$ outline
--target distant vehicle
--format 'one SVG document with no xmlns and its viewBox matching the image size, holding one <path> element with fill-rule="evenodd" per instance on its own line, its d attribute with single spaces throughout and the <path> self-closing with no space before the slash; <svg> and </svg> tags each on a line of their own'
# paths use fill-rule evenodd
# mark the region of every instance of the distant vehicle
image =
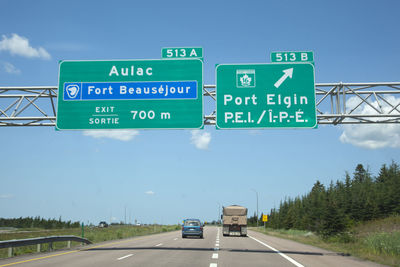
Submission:
<svg viewBox="0 0 400 267">
<path fill-rule="evenodd" d="M 222 217 L 223 223 L 223 236 L 235 235 L 236 236 L 247 236 L 247 208 L 240 206 L 236 205 L 232 205 L 232 206 L 223 207 L 223 213 Z"/>
<path fill-rule="evenodd" d="M 108 225 L 105 221 L 101 221 L 99 224 L 99 227 L 102 228 L 108 227 Z"/>
<path fill-rule="evenodd" d="M 203 232 L 203 225 L 199 219 L 185 219 L 182 226 L 182 238 L 186 238 L 188 236 L 198 236 L 201 238 L 203 238 L 204 237 Z"/>
</svg>

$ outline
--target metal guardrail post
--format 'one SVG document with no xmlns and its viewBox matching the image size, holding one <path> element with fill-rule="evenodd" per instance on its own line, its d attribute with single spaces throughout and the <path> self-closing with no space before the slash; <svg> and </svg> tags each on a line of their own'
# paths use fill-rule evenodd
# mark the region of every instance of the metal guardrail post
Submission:
<svg viewBox="0 0 400 267">
<path fill-rule="evenodd" d="M 49 237 L 43 237 L 26 239 L 16 240 L 12 240 L 0 241 L 0 248 L 8 248 L 8 257 L 12 257 L 13 255 L 13 248 L 16 247 L 26 246 L 33 245 L 37 245 L 37 252 L 41 252 L 41 244 L 49 243 L 49 247 L 48 250 L 51 251 L 55 249 L 54 242 L 61 242 L 68 241 L 68 245 L 70 248 L 71 244 L 71 241 L 80 242 L 88 244 L 92 244 L 92 242 L 86 239 L 74 236 L 51 236 Z"/>
</svg>

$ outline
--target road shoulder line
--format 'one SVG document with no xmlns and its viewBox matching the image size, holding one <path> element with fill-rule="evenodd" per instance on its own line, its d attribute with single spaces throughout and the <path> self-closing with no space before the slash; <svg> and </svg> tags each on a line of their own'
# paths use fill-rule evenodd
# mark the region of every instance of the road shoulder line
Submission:
<svg viewBox="0 0 400 267">
<path fill-rule="evenodd" d="M 14 262 L 9 263 L 2 265 L 0 265 L 0 267 L 9 266 L 19 264 L 25 263 L 42 259 L 45 259 L 68 254 L 77 252 L 80 250 L 75 250 L 71 251 L 55 254 L 50 255 L 46 256 L 39 257 L 25 260 Z"/>
<path fill-rule="evenodd" d="M 248 237 L 267 247 L 272 250 L 276 252 L 281 256 L 293 264 L 298 267 L 304 267 L 304 266 L 288 256 L 284 254 L 278 250 L 259 240 L 249 235 L 248 236 Z"/>
</svg>

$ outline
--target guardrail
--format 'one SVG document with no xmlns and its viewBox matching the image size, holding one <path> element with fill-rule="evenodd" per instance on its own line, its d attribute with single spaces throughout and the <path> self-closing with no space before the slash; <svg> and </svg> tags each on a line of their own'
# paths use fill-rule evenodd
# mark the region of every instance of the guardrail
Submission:
<svg viewBox="0 0 400 267">
<path fill-rule="evenodd" d="M 13 249 L 15 247 L 27 246 L 32 245 L 37 245 L 37 252 L 41 252 L 41 244 L 48 243 L 49 243 L 49 251 L 53 250 L 53 243 L 56 242 L 60 242 L 67 241 L 67 248 L 71 248 L 71 241 L 80 242 L 88 244 L 92 244 L 92 242 L 84 238 L 82 238 L 75 236 L 70 235 L 66 236 L 54 236 L 34 238 L 25 239 L 13 240 L 0 241 L 0 248 L 8 248 L 8 257 L 12 257 Z"/>
</svg>

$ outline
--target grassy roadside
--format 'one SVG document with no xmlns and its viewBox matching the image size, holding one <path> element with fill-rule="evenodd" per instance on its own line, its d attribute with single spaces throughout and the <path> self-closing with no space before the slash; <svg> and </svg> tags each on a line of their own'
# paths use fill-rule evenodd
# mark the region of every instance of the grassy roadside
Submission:
<svg viewBox="0 0 400 267">
<path fill-rule="evenodd" d="M 96 243 L 110 240 L 114 240 L 159 233 L 179 230 L 180 226 L 176 225 L 168 226 L 157 225 L 143 226 L 133 226 L 127 225 L 125 226 L 114 226 L 106 228 L 90 227 L 85 227 L 84 232 L 84 237 L 94 243 Z M 81 228 L 74 228 L 70 229 L 45 230 L 41 229 L 20 229 L 13 231 L 0 232 L 0 241 L 7 240 L 52 236 L 65 235 L 74 235 L 80 237 L 81 235 Z M 13 249 L 13 256 L 21 255 L 36 252 L 36 246 L 25 246 L 23 247 L 18 247 Z M 53 244 L 53 249 L 62 249 L 67 247 L 67 242 L 57 242 Z M 0 258 L 6 258 L 8 254 L 8 249 L 0 249 Z M 41 251 L 48 251 L 48 244 L 42 244 Z M 78 242 L 71 242 L 71 247 L 79 245 L 81 244 Z"/>
<path fill-rule="evenodd" d="M 308 231 L 294 230 L 272 229 L 269 228 L 265 229 L 261 227 L 250 229 L 269 235 L 292 240 L 306 244 L 337 252 L 348 254 L 364 259 L 391 266 L 400 266 L 400 216 L 394 216 L 388 218 L 372 221 L 355 226 L 349 232 L 345 234 L 324 239 Z"/>
</svg>

